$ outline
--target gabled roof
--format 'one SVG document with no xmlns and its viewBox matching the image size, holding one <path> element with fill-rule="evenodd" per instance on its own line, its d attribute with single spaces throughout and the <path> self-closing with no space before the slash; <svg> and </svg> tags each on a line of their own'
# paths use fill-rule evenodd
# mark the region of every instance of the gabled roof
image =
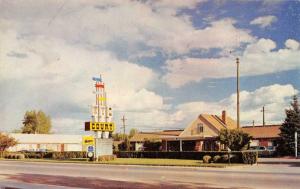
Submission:
<svg viewBox="0 0 300 189">
<path fill-rule="evenodd" d="M 203 118 L 213 126 L 219 131 L 222 129 L 227 129 L 225 128 L 233 129 L 237 128 L 236 122 L 231 118 L 227 116 L 226 117 L 226 124 L 223 122 L 221 117 L 216 115 L 204 114 L 200 114 L 199 117 L 200 119 L 201 117 Z"/>
<path fill-rule="evenodd" d="M 223 122 L 221 117 L 216 115 L 208 114 L 200 114 L 197 119 L 196 119 L 190 123 L 188 127 L 186 127 L 184 131 L 180 134 L 180 137 L 186 136 L 190 135 L 191 132 L 190 132 L 196 121 L 200 120 L 203 122 L 213 130 L 216 134 L 222 129 L 227 129 L 225 128 L 233 129 L 237 128 L 236 122 L 231 118 L 227 116 L 226 117 L 226 124 Z"/>
<path fill-rule="evenodd" d="M 265 126 L 245 126 L 241 128 L 242 130 L 250 135 L 255 139 L 264 138 L 278 138 L 280 133 L 280 126 L 282 125 L 267 125 Z"/>
</svg>

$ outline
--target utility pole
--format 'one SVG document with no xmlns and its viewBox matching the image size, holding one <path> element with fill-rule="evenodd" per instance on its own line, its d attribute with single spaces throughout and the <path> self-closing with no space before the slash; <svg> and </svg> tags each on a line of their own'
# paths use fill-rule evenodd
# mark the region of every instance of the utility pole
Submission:
<svg viewBox="0 0 300 189">
<path fill-rule="evenodd" d="M 239 94 L 239 89 L 240 91 L 239 86 L 239 58 L 236 58 L 237 70 L 236 69 L 237 75 L 237 84 L 236 82 L 237 86 L 237 128 L 240 128 L 240 109 Z"/>
<path fill-rule="evenodd" d="M 123 127 L 122 125 L 123 131 L 123 140 L 125 140 L 125 137 L 126 125 L 125 123 L 127 119 L 126 120 L 125 116 L 124 114 L 121 120 L 122 122 Z"/>
<path fill-rule="evenodd" d="M 263 114 L 263 126 L 265 126 L 265 107 L 264 105 L 261 111 Z"/>
<path fill-rule="evenodd" d="M 298 133 L 297 135 L 297 129 L 295 132 L 295 158 L 299 157 L 298 156 L 298 142 L 297 140 L 298 136 L 297 138 Z"/>
</svg>

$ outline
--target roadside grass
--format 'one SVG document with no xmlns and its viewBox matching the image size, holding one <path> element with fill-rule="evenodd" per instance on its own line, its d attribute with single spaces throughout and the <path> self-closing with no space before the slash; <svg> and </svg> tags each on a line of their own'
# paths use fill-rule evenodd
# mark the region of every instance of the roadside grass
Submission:
<svg viewBox="0 0 300 189">
<path fill-rule="evenodd" d="M 132 158 L 118 158 L 114 160 L 106 161 L 91 162 L 87 161 L 88 160 L 84 158 L 80 158 L 78 159 L 59 160 L 47 159 L 9 159 L 6 161 L 16 161 L 37 162 L 58 163 L 68 163 L 89 164 L 98 164 L 119 165 L 136 165 L 157 166 L 174 166 L 195 167 L 208 167 L 223 168 L 233 166 L 244 166 L 247 164 L 239 164 L 217 163 L 203 163 L 203 161 L 199 160 L 195 160 L 173 159 L 164 159 Z"/>
<path fill-rule="evenodd" d="M 184 166 L 203 167 L 225 167 L 228 165 L 220 164 L 212 164 L 214 163 L 208 164 L 204 164 L 202 161 L 198 160 L 194 160 L 174 159 L 157 159 L 139 158 L 117 158 L 117 159 L 109 161 L 101 161 L 96 163 L 104 164 L 123 165 L 143 165 L 162 166 Z"/>
</svg>

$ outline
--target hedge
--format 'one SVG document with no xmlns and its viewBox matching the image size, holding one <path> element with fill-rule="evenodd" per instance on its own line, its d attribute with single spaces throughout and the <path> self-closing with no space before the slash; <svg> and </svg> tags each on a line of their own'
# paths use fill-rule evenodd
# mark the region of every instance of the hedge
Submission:
<svg viewBox="0 0 300 189">
<path fill-rule="evenodd" d="M 51 159 L 64 159 L 81 158 L 86 158 L 87 156 L 86 152 L 73 151 L 70 151 L 66 152 L 25 152 L 24 154 L 26 159 L 27 158 L 42 159 L 42 158 Z"/>
<path fill-rule="evenodd" d="M 224 151 L 202 151 L 198 152 L 192 151 L 175 152 L 175 151 L 171 152 L 161 151 L 120 151 L 115 153 L 118 158 L 150 158 L 171 159 L 186 159 L 199 160 L 203 160 L 203 157 L 207 155 L 212 157 L 216 156 L 220 156 L 229 159 L 228 156 L 228 152 Z M 257 162 L 257 151 L 234 151 L 230 152 L 230 162 L 233 163 L 238 163 L 253 164 Z"/>
</svg>

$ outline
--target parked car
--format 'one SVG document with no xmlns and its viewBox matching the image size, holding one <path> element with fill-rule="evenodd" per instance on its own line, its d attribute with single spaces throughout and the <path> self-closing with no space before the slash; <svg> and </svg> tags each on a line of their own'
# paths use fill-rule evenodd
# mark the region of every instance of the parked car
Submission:
<svg viewBox="0 0 300 189">
<path fill-rule="evenodd" d="M 276 150 L 277 149 L 273 146 L 267 146 L 269 147 L 261 146 L 253 146 L 249 148 L 251 149 L 249 150 L 254 150 L 258 151 L 258 156 L 261 157 L 270 157 L 274 155 Z"/>
</svg>

